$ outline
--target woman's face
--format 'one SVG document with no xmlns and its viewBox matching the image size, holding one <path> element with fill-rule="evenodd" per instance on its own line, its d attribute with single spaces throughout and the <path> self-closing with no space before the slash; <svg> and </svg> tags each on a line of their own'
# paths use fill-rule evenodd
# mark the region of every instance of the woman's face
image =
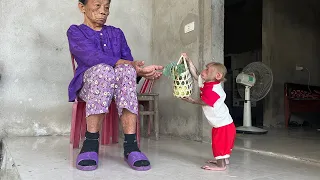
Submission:
<svg viewBox="0 0 320 180">
<path fill-rule="evenodd" d="M 87 0 L 87 2 L 84 6 L 82 3 L 79 3 L 79 9 L 84 13 L 86 20 L 88 20 L 90 23 L 102 26 L 103 25 L 106 23 L 107 18 L 109 14 L 110 3 L 109 0 Z"/>
</svg>

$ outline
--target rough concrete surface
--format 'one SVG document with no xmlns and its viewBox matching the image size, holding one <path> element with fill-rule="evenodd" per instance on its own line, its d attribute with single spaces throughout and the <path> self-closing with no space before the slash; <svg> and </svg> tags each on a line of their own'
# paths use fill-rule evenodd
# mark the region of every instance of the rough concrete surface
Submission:
<svg viewBox="0 0 320 180">
<path fill-rule="evenodd" d="M 263 4 L 262 43 L 262 61 L 271 67 L 274 75 L 274 80 L 273 87 L 269 95 L 266 99 L 265 113 L 264 118 L 264 125 L 269 126 L 284 126 L 284 105 L 283 101 L 284 95 L 283 90 L 285 82 L 291 82 L 295 83 L 308 84 L 308 71 L 296 71 L 295 66 L 297 65 L 301 65 L 310 70 L 310 85 L 320 85 L 320 60 L 319 62 L 320 54 L 319 50 L 320 32 L 319 34 L 320 27 L 318 24 L 320 18 L 318 8 L 320 5 L 319 1 L 313 0 L 309 1 L 297 0 L 293 3 L 289 0 L 278 1 L 274 0 L 264 0 Z"/>
<path fill-rule="evenodd" d="M 178 1 L 164 0 L 160 1 L 154 0 L 153 5 L 152 48 L 152 54 L 154 63 L 165 65 L 171 62 L 177 61 L 181 52 L 186 52 L 190 58 L 194 61 L 196 66 L 202 69 L 206 63 L 212 61 L 212 53 L 214 53 L 214 61 L 223 62 L 223 18 L 223 5 L 223 1 L 219 0 L 208 0 L 200 1 L 196 0 L 182 1 Z M 172 83 L 168 78 L 163 78 L 157 82 L 155 87 L 156 91 L 160 93 L 160 123 L 161 121 L 160 132 L 163 134 L 169 134 L 195 140 L 203 140 L 203 136 L 209 137 L 207 120 L 203 117 L 201 108 L 184 102 L 173 97 L 172 92 Z M 200 26 L 195 26 L 195 31 L 191 33 L 186 34 L 180 29 L 186 24 L 193 21 Z M 193 97 L 198 98 L 198 88 L 196 85 Z M 213 34 L 212 23 L 215 24 L 214 28 L 215 32 Z M 213 15 L 218 17 L 212 18 Z"/>
<path fill-rule="evenodd" d="M 1 140 L 0 156 L 1 154 L 0 167 L 0 179 L 3 180 L 19 180 L 21 179 L 16 166 L 12 157 L 10 153 L 6 147 L 7 146 L 3 144 Z"/>
</svg>

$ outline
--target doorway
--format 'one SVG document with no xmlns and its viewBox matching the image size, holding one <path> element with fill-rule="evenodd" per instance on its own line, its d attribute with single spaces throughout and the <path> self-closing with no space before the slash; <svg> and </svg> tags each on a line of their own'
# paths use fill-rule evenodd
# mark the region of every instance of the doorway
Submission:
<svg viewBox="0 0 320 180">
<path fill-rule="evenodd" d="M 224 50 L 225 54 L 224 59 L 224 64 L 226 65 L 228 72 L 227 77 L 227 81 L 225 84 L 225 90 L 227 94 L 226 104 L 227 104 L 236 125 L 241 127 L 243 119 L 243 104 L 244 100 L 240 96 L 238 92 L 237 85 L 235 82 L 236 77 L 247 64 L 257 61 L 262 61 L 261 48 L 262 50 L 262 0 L 225 0 L 225 7 Z M 263 101 L 259 101 L 257 102 L 252 102 L 252 124 L 255 126 L 263 126 Z"/>
</svg>

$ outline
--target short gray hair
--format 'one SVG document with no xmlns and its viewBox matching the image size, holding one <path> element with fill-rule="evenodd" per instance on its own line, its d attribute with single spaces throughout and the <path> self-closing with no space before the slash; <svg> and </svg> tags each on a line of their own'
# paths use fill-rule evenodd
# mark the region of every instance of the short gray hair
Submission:
<svg viewBox="0 0 320 180">
<path fill-rule="evenodd" d="M 89 0 L 80 0 L 78 1 L 84 5 L 86 5 L 88 1 Z M 109 3 L 111 3 L 111 0 L 109 0 Z"/>
</svg>

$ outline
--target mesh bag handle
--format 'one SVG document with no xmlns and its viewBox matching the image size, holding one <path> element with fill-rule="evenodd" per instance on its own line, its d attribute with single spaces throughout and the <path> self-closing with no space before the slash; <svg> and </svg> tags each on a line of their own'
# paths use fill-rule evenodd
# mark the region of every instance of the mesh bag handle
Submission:
<svg viewBox="0 0 320 180">
<path fill-rule="evenodd" d="M 182 53 L 180 58 L 177 63 L 177 65 L 182 64 L 180 63 L 184 63 L 185 69 L 187 71 L 189 71 L 189 69 L 187 65 L 186 58 L 187 57 L 186 53 Z"/>
<path fill-rule="evenodd" d="M 187 64 L 187 59 L 186 61 L 187 56 L 186 53 L 182 53 L 180 58 L 177 63 L 177 65 L 182 65 L 180 64 L 184 63 L 185 71 L 180 74 L 175 76 L 174 85 L 174 96 L 180 98 L 185 97 L 189 97 L 192 93 L 192 89 L 193 87 L 192 82 L 193 82 L 190 71 Z M 174 70 L 177 70 L 178 67 L 175 67 Z"/>
</svg>

